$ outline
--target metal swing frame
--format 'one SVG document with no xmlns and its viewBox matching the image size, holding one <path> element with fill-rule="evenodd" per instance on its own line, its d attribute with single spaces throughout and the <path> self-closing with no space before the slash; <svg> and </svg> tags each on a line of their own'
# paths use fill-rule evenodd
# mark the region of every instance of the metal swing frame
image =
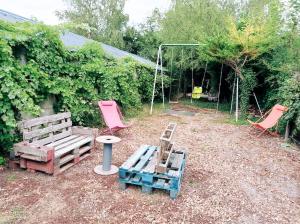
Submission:
<svg viewBox="0 0 300 224">
<path fill-rule="evenodd" d="M 200 44 L 161 44 L 158 49 L 156 66 L 153 87 L 151 104 L 150 111 L 150 115 L 152 115 L 153 111 L 153 107 L 155 94 L 156 82 L 157 80 L 158 70 L 160 70 L 161 74 L 162 91 L 163 107 L 165 107 L 164 96 L 164 92 L 163 71 L 163 67 L 162 54 L 163 56 L 162 48 L 165 47 L 193 47 L 200 46 Z M 232 95 L 230 114 L 232 114 L 235 85 L 236 87 L 236 95 L 235 116 L 237 122 L 239 117 L 238 115 L 239 99 L 238 100 L 239 92 L 238 94 L 239 88 L 239 78 L 236 74 L 232 93 Z M 219 106 L 219 102 L 221 87 L 223 72 L 223 68 L 224 64 L 222 63 L 221 71 L 220 73 L 219 90 L 218 95 L 217 110 L 218 112 Z M 253 91 L 253 95 L 258 106 L 258 108 L 260 112 L 260 114 L 262 114 L 261 109 L 256 96 L 254 92 Z M 207 68 L 207 64 L 206 63 L 205 73 L 202 81 L 202 85 L 204 84 L 203 83 Z M 193 86 L 193 65 L 192 67 L 192 88 Z M 192 103 L 192 98 L 191 101 Z"/>
<path fill-rule="evenodd" d="M 193 47 L 200 46 L 200 44 L 161 44 L 158 49 L 156 66 L 154 80 L 153 87 L 151 104 L 150 111 L 150 115 L 152 115 L 153 111 L 153 107 L 154 101 L 156 84 L 157 80 L 158 70 L 160 70 L 161 74 L 162 91 L 163 107 L 165 107 L 164 96 L 164 91 L 163 72 L 163 64 L 162 57 L 163 53 L 162 48 L 165 47 Z"/>
</svg>

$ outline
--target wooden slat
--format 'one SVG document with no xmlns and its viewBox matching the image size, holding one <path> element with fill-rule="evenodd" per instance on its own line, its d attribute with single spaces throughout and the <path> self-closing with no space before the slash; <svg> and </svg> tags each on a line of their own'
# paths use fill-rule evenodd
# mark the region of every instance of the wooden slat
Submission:
<svg viewBox="0 0 300 224">
<path fill-rule="evenodd" d="M 135 182 L 139 182 L 141 180 L 141 176 L 135 175 L 135 177 L 133 178 L 130 179 Z"/>
<path fill-rule="evenodd" d="M 168 175 L 176 177 L 180 176 L 179 175 L 179 171 L 169 170 L 168 173 Z"/>
<path fill-rule="evenodd" d="M 26 159 L 37 161 L 45 161 L 46 162 L 43 156 L 39 156 L 27 154 L 21 154 L 21 156 L 19 157 Z"/>
<path fill-rule="evenodd" d="M 180 169 L 181 165 L 182 165 L 184 157 L 184 154 L 175 154 L 175 157 L 172 163 L 171 164 L 171 168 L 173 168 Z"/>
<path fill-rule="evenodd" d="M 136 167 L 133 167 L 133 171 L 140 171 L 145 165 L 148 161 L 149 159 L 152 155 L 156 148 L 156 146 L 151 146 L 150 148 L 149 146 L 147 153 L 143 156 L 141 157 L 139 162 L 134 166 Z"/>
<path fill-rule="evenodd" d="M 55 148 L 55 152 L 56 151 L 62 148 L 67 147 L 67 146 L 75 143 L 87 137 L 88 136 L 78 136 L 78 137 L 67 142 L 61 144 L 53 148 Z"/>
<path fill-rule="evenodd" d="M 154 154 L 150 161 L 142 171 L 143 172 L 149 173 L 153 173 L 155 172 L 155 168 L 157 161 L 157 152 L 158 151 L 154 152 Z"/>
<path fill-rule="evenodd" d="M 128 160 L 124 163 L 123 164 L 121 167 L 121 168 L 126 169 L 128 169 L 132 167 L 140 158 L 147 150 L 150 146 L 148 145 L 142 145 L 134 154 L 130 156 Z"/>
<path fill-rule="evenodd" d="M 66 165 L 61 168 L 60 167 L 59 173 L 61 173 L 73 166 L 75 163 L 70 163 Z"/>
<path fill-rule="evenodd" d="M 71 135 L 71 129 L 67 131 L 64 131 L 64 132 L 51 136 L 50 136 L 46 138 L 35 141 L 33 142 L 36 144 L 40 145 L 44 145 L 49 143 L 54 142 L 58 140 L 62 139 Z"/>
<path fill-rule="evenodd" d="M 54 147 L 66 142 L 75 138 L 79 136 L 77 135 L 73 135 L 69 136 L 60 140 L 56 141 L 46 145 L 46 146 L 53 147 Z"/>
<path fill-rule="evenodd" d="M 166 181 L 163 179 L 158 179 L 156 183 L 156 186 L 159 187 L 164 187 L 164 185 Z"/>
<path fill-rule="evenodd" d="M 86 152 L 90 150 L 91 148 L 91 146 L 86 146 L 79 149 L 79 155 L 81 155 Z"/>
<path fill-rule="evenodd" d="M 63 122 L 60 124 L 54 125 L 46 128 L 38 129 L 32 131 L 26 132 L 23 133 L 24 140 L 29 140 L 29 139 L 44 135 L 49 133 L 52 132 L 58 131 L 67 127 L 71 127 L 72 126 L 72 122 L 70 120 L 67 122 Z"/>
<path fill-rule="evenodd" d="M 75 157 L 75 156 L 71 154 L 72 155 L 68 155 L 63 158 L 59 160 L 59 164 L 60 166 L 74 159 Z"/>
<path fill-rule="evenodd" d="M 24 145 L 20 143 L 14 145 L 14 149 L 15 153 L 23 153 L 39 157 L 47 157 L 47 151 L 43 150 L 39 150 L 38 146 L 33 144 L 28 145 Z"/>
<path fill-rule="evenodd" d="M 40 117 L 28 120 L 22 121 L 21 123 L 21 127 L 24 128 L 29 128 L 33 126 L 35 126 L 43 124 L 60 120 L 71 117 L 71 113 L 69 112 L 64 112 L 66 113 L 62 113 L 46 116 Z"/>
<path fill-rule="evenodd" d="M 79 141 L 73 144 L 59 150 L 55 152 L 55 158 L 57 158 L 70 151 L 74 149 L 78 148 L 83 145 L 87 143 L 92 141 L 94 139 L 91 137 L 86 137 L 86 138 Z"/>
</svg>

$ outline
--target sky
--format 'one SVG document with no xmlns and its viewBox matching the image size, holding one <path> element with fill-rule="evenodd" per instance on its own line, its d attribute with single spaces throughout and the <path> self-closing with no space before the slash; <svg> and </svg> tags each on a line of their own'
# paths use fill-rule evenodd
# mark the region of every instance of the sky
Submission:
<svg viewBox="0 0 300 224">
<path fill-rule="evenodd" d="M 60 23 L 59 19 L 55 16 L 55 11 L 62 10 L 66 9 L 66 3 L 62 0 L 0 0 L 0 9 L 8 11 L 27 18 L 36 18 L 40 21 L 44 22 L 45 24 L 54 25 Z M 167 10 L 170 5 L 171 0 L 127 0 L 124 11 L 129 15 L 129 25 L 136 25 L 145 21 L 151 14 L 154 8 L 159 8 L 162 12 Z"/>
</svg>

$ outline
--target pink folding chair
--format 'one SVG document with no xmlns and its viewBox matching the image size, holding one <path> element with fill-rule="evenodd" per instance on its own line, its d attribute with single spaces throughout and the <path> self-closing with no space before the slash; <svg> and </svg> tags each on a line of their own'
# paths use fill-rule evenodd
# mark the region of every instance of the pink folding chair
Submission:
<svg viewBox="0 0 300 224">
<path fill-rule="evenodd" d="M 262 131 L 258 136 L 258 137 L 265 133 L 266 132 L 270 133 L 272 135 L 276 136 L 278 135 L 277 131 L 278 127 L 278 123 L 284 112 L 288 111 L 288 108 L 284 106 L 277 104 L 276 105 L 257 121 L 255 122 L 248 120 L 251 126 L 257 129 Z M 276 128 L 275 132 L 272 132 L 268 130 L 272 128 L 273 127 L 276 126 Z M 260 120 L 265 119 L 262 121 Z"/>
<path fill-rule="evenodd" d="M 122 120 L 123 118 L 122 114 L 116 102 L 112 100 L 113 101 L 99 101 L 98 104 L 103 116 L 105 122 L 108 127 L 109 130 L 105 131 L 105 132 L 109 131 L 111 134 L 125 128 L 128 128 L 129 126 L 123 124 Z"/>
</svg>

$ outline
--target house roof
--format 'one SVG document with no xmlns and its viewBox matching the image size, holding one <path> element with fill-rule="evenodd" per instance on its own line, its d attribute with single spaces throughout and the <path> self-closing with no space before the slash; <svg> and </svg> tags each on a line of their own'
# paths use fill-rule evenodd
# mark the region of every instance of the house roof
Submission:
<svg viewBox="0 0 300 224">
<path fill-rule="evenodd" d="M 140 63 L 148 66 L 154 69 L 155 69 L 156 65 L 156 64 L 149 60 L 140 56 L 127 52 L 106 44 L 102 43 L 99 42 L 105 53 L 117 59 L 120 59 L 126 57 L 130 57 Z M 85 44 L 89 42 L 94 42 L 94 40 L 85 37 L 69 31 L 64 31 L 60 36 L 61 39 L 65 46 L 70 48 L 74 47 L 76 48 L 81 47 Z M 5 11 L 0 9 L 0 19 L 10 22 L 27 22 L 36 23 L 35 21 L 15 14 L 10 12 Z"/>
<path fill-rule="evenodd" d="M 149 66 L 155 69 L 156 65 L 156 64 L 149 60 L 134 54 L 124 51 L 112 46 L 103 43 L 99 43 L 105 52 L 113 57 L 118 59 L 126 57 L 131 57 L 137 61 L 141 63 Z M 66 31 L 62 33 L 60 37 L 65 46 L 70 48 L 74 47 L 78 48 L 89 42 L 96 42 L 92 40 L 80 35 L 74 33 L 72 32 Z"/>
</svg>

